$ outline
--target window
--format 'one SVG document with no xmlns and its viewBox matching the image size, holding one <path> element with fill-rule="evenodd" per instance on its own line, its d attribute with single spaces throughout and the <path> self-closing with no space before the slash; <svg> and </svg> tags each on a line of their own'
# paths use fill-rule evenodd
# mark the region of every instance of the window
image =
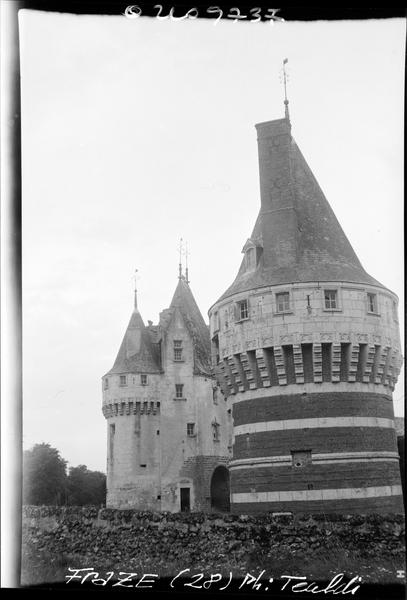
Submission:
<svg viewBox="0 0 407 600">
<path fill-rule="evenodd" d="M 289 296 L 289 292 L 282 292 L 276 294 L 276 304 L 277 312 L 285 312 L 290 310 Z"/>
<path fill-rule="evenodd" d="M 213 403 L 217 405 L 218 403 L 218 389 L 216 385 L 214 388 L 213 386 Z"/>
<path fill-rule="evenodd" d="M 292 459 L 292 466 L 296 468 L 299 468 L 312 463 L 312 451 L 310 450 L 301 450 L 299 451 L 291 451 Z"/>
<path fill-rule="evenodd" d="M 367 293 L 368 311 L 369 312 L 373 313 L 377 313 L 377 298 L 376 294 L 371 293 Z"/>
<path fill-rule="evenodd" d="M 228 309 L 225 309 L 224 312 L 224 328 L 226 331 L 229 327 L 229 318 Z"/>
<path fill-rule="evenodd" d="M 255 248 L 249 248 L 246 252 L 246 269 L 249 270 L 254 269 L 256 260 L 255 252 Z"/>
<path fill-rule="evenodd" d="M 104 388 L 106 391 L 109 387 L 109 382 L 108 378 L 105 378 L 104 381 Z"/>
<path fill-rule="evenodd" d="M 243 300 L 237 303 L 237 319 L 238 321 L 248 319 L 248 300 Z"/>
<path fill-rule="evenodd" d="M 219 329 L 219 317 L 218 312 L 215 312 L 214 315 L 213 319 L 214 327 L 214 331 L 220 330 Z"/>
<path fill-rule="evenodd" d="M 338 303 L 337 290 L 324 290 L 324 294 L 325 308 L 327 310 L 338 309 Z"/>
<path fill-rule="evenodd" d="M 120 386 L 126 386 L 127 384 L 127 376 L 125 375 L 120 375 Z"/>
<path fill-rule="evenodd" d="M 115 428 L 115 424 L 110 424 L 109 429 L 109 448 L 110 460 L 111 464 L 113 464 L 114 454 L 114 446 Z"/>
<path fill-rule="evenodd" d="M 173 341 L 174 347 L 174 361 L 182 361 L 182 354 L 183 350 L 182 345 L 182 340 L 175 340 Z"/>
<path fill-rule="evenodd" d="M 178 399 L 182 399 L 183 397 L 183 389 L 184 385 L 182 384 L 175 384 L 175 397 Z"/>
<path fill-rule="evenodd" d="M 187 423 L 187 435 L 191 437 L 194 436 L 195 436 L 195 423 Z"/>
<path fill-rule="evenodd" d="M 141 374 L 140 377 L 141 381 L 141 385 L 144 386 L 148 385 L 147 384 L 147 375 L 145 374 Z"/>
<path fill-rule="evenodd" d="M 216 418 L 212 423 L 212 431 L 213 441 L 219 441 L 220 437 L 219 432 L 219 423 L 217 423 Z"/>
</svg>

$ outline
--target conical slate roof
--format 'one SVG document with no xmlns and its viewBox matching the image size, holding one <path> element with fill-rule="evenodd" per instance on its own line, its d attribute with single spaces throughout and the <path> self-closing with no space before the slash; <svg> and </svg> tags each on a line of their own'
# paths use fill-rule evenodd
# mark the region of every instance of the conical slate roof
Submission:
<svg viewBox="0 0 407 600">
<path fill-rule="evenodd" d="M 288 118 L 257 124 L 261 199 L 261 207 L 251 239 L 259 248 L 260 257 L 255 271 L 247 271 L 243 260 L 236 279 L 219 300 L 236 293 L 259 287 L 300 282 L 337 281 L 383 286 L 365 271 L 302 154 L 291 135 L 291 126 Z"/>
<path fill-rule="evenodd" d="M 121 345 L 115 362 L 108 374 L 123 373 L 160 373 L 159 360 L 158 354 L 151 341 L 149 333 L 145 326 L 141 316 L 137 308 L 135 308 L 132 314 Z"/>
<path fill-rule="evenodd" d="M 177 308 L 180 312 L 193 342 L 194 354 L 194 371 L 196 374 L 211 375 L 211 359 L 210 338 L 208 325 L 206 324 L 192 293 L 190 288 L 184 277 L 180 277 L 170 305 L 170 312 Z"/>
</svg>

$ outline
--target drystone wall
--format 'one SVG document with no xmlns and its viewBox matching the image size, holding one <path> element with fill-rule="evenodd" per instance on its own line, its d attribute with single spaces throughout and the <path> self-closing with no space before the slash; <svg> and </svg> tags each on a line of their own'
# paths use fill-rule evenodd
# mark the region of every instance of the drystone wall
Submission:
<svg viewBox="0 0 407 600">
<path fill-rule="evenodd" d="M 404 561 L 404 515 L 307 515 L 296 518 L 291 515 L 279 515 L 265 514 L 257 516 L 222 514 L 188 513 L 156 513 L 127 510 L 101 509 L 94 507 L 42 507 L 26 506 L 23 510 L 23 543 L 35 548 L 39 552 L 44 550 L 52 554 L 68 553 L 75 556 L 96 558 L 102 562 L 125 562 L 130 559 L 166 561 L 184 561 L 185 565 L 231 563 L 245 556 L 287 552 L 308 555 L 319 550 L 326 552 L 340 548 L 349 553 L 362 553 L 366 557 Z"/>
</svg>

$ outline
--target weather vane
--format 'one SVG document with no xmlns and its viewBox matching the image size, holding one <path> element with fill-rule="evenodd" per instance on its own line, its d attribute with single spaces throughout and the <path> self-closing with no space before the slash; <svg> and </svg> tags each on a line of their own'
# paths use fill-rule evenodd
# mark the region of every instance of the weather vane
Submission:
<svg viewBox="0 0 407 600">
<path fill-rule="evenodd" d="M 183 244 L 183 240 L 184 239 L 180 238 L 179 245 L 179 279 L 181 279 L 182 275 L 182 260 Z"/>
<path fill-rule="evenodd" d="M 289 79 L 288 73 L 287 73 L 285 64 L 286 65 L 288 63 L 288 59 L 286 57 L 283 61 L 283 74 L 284 94 L 285 115 L 285 119 L 289 120 L 289 111 L 288 106 L 289 102 L 287 96 L 287 82 Z"/>
<path fill-rule="evenodd" d="M 137 309 L 137 289 L 138 273 L 138 269 L 135 269 L 134 278 L 134 286 L 135 284 L 134 293 L 134 308 Z"/>
<path fill-rule="evenodd" d="M 186 279 L 186 283 L 189 284 L 188 273 L 188 255 L 189 257 L 187 242 L 185 242 L 185 267 L 186 265 L 185 271 Z"/>
</svg>

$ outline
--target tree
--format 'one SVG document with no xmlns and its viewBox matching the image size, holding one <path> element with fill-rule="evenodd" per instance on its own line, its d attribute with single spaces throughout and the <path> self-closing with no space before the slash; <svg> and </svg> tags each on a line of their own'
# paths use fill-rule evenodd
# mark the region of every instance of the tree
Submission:
<svg viewBox="0 0 407 600">
<path fill-rule="evenodd" d="M 60 455 L 59 451 L 48 444 L 42 443 L 33 446 L 33 448 L 24 452 L 23 461 L 23 500 L 24 504 L 42 505 L 56 505 L 65 504 L 66 500 L 66 487 L 67 479 L 66 470 L 67 462 Z"/>
<path fill-rule="evenodd" d="M 87 505 L 100 505 L 105 503 L 106 493 L 106 475 L 100 472 L 88 470 L 84 464 L 79 466 L 70 468 L 67 482 L 68 504 L 80 506 Z"/>
</svg>

